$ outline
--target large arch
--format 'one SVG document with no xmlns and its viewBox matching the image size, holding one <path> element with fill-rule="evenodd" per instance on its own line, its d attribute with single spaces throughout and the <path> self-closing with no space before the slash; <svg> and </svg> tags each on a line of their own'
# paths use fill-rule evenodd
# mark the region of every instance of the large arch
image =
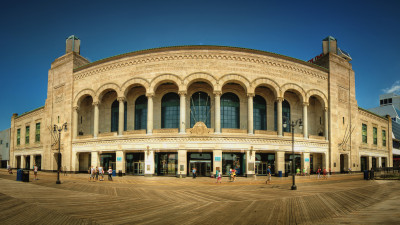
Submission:
<svg viewBox="0 0 400 225">
<path fill-rule="evenodd" d="M 281 89 L 278 84 L 278 83 L 268 78 L 257 78 L 251 82 L 251 87 L 250 85 L 251 90 L 248 91 L 251 93 L 255 93 L 255 89 L 259 86 L 266 86 L 272 90 L 275 96 L 275 98 L 282 97 Z"/>
<path fill-rule="evenodd" d="M 83 99 L 87 96 L 91 96 L 92 98 L 93 99 L 94 99 L 96 95 L 94 91 L 91 89 L 85 89 L 81 90 L 78 94 L 77 93 L 74 99 L 73 106 L 74 107 L 78 107 Z"/>
<path fill-rule="evenodd" d="M 131 86 L 138 84 L 144 87 L 146 91 L 147 92 L 148 92 L 150 85 L 148 81 L 142 78 L 133 78 L 129 80 L 122 84 L 121 89 L 121 90 L 124 94 L 124 96 L 128 96 L 127 95 L 129 91 Z"/>
<path fill-rule="evenodd" d="M 116 92 L 118 97 L 124 97 L 121 93 L 120 88 L 117 84 L 113 83 L 108 83 L 103 85 L 96 91 L 96 95 L 94 99 L 94 102 L 97 102 L 101 100 L 104 95 L 108 90 L 112 90 Z"/>
<path fill-rule="evenodd" d="M 218 82 L 216 78 L 212 75 L 207 73 L 201 72 L 198 72 L 190 74 L 184 78 L 182 87 L 183 91 L 187 90 L 189 86 L 193 83 L 197 81 L 204 81 L 208 83 L 213 89 L 214 90 L 217 88 Z"/>
<path fill-rule="evenodd" d="M 296 84 L 292 83 L 286 83 L 281 87 L 282 95 L 283 97 L 285 93 L 285 92 L 289 90 L 293 90 L 297 94 L 299 95 L 300 99 L 301 102 L 305 102 L 307 100 L 306 97 L 306 93 L 303 88 Z"/>
<path fill-rule="evenodd" d="M 159 85 L 165 82 L 169 81 L 175 83 L 178 87 L 179 90 L 181 90 L 182 84 L 182 80 L 178 75 L 170 74 L 163 74 L 157 76 L 151 80 L 149 90 L 148 88 L 148 93 L 155 93 L 155 91 Z"/>
<path fill-rule="evenodd" d="M 308 103 L 310 97 L 314 96 L 322 103 L 324 108 L 328 107 L 328 103 L 326 95 L 321 91 L 317 89 L 310 89 L 312 90 L 308 90 L 306 94 L 307 100 Z"/>
<path fill-rule="evenodd" d="M 229 82 L 237 82 L 244 88 L 247 93 L 251 93 L 249 91 L 251 90 L 250 86 L 250 82 L 247 78 L 242 75 L 236 74 L 226 74 L 221 77 L 218 82 L 219 83 L 219 87 L 221 90 L 215 90 L 217 91 L 221 91 L 224 85 Z"/>
</svg>

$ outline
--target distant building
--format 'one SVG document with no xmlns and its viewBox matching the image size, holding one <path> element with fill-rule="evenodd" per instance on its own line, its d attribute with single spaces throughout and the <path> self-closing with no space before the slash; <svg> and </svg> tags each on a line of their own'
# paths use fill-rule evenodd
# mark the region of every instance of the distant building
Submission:
<svg viewBox="0 0 400 225">
<path fill-rule="evenodd" d="M 400 165 L 400 96 L 393 93 L 385 94 L 379 96 L 380 102 L 380 106 L 368 110 L 379 115 L 384 116 L 389 115 L 393 121 L 392 126 L 393 151 L 393 166 L 397 169 Z"/>
<path fill-rule="evenodd" d="M 0 131 L 0 163 L 1 161 L 0 167 L 2 168 L 6 168 L 9 163 L 10 145 L 10 132 L 11 128 L 7 129 L 2 131 Z"/>
</svg>

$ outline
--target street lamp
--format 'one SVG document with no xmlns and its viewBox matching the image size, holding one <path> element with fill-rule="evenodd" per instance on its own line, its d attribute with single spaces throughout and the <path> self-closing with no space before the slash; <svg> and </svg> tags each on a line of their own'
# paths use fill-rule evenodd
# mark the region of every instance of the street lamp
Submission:
<svg viewBox="0 0 400 225">
<path fill-rule="evenodd" d="M 297 190 L 297 188 L 295 184 L 295 164 L 294 147 L 294 127 L 298 125 L 296 124 L 299 124 L 299 128 L 302 129 L 302 121 L 303 120 L 299 119 L 295 121 L 292 121 L 288 124 L 286 124 L 291 121 L 289 121 L 287 119 L 283 125 L 284 129 L 285 128 L 289 125 L 291 127 L 292 137 L 292 163 L 293 161 L 292 170 L 293 183 L 291 189 L 292 190 Z"/>
<path fill-rule="evenodd" d="M 61 184 L 59 177 L 60 177 L 61 161 L 60 147 L 61 145 L 61 132 L 64 128 L 65 133 L 67 130 L 67 124 L 66 122 L 63 124 L 59 127 L 59 126 L 55 124 L 53 128 L 53 132 L 56 133 L 58 131 L 59 134 L 58 139 L 58 162 L 57 175 L 57 179 L 56 184 Z"/>
</svg>

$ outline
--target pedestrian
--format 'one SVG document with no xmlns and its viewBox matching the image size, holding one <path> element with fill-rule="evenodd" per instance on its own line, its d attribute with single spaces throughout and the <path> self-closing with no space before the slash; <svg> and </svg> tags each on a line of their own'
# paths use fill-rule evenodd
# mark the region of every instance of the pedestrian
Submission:
<svg viewBox="0 0 400 225">
<path fill-rule="evenodd" d="M 268 166 L 267 173 L 267 179 L 266 184 L 271 184 L 272 177 L 271 176 L 271 168 L 272 167 Z"/>
<path fill-rule="evenodd" d="M 232 169 L 232 181 L 234 182 L 236 179 L 236 170 L 234 169 Z"/>
<path fill-rule="evenodd" d="M 300 168 L 297 168 L 296 171 L 296 175 L 299 176 L 300 174 Z"/>
<path fill-rule="evenodd" d="M 325 167 L 323 170 L 323 178 L 326 179 L 327 179 L 327 175 L 326 177 L 327 174 L 327 171 Z"/>
<path fill-rule="evenodd" d="M 97 181 L 99 177 L 99 170 L 97 166 L 96 165 L 95 172 L 95 177 Z"/>
<path fill-rule="evenodd" d="M 229 181 L 232 181 L 232 168 L 230 168 L 229 173 Z"/>
<path fill-rule="evenodd" d="M 12 169 L 10 165 L 7 166 L 8 172 L 9 174 L 13 174 Z"/>
<path fill-rule="evenodd" d="M 100 181 L 104 181 L 104 176 L 103 178 L 104 171 L 102 166 L 99 166 L 98 170 L 99 168 L 99 176 L 101 177 L 100 180 Z"/>
<path fill-rule="evenodd" d="M 194 180 L 196 177 L 196 168 L 192 168 L 192 174 Z"/>
<path fill-rule="evenodd" d="M 320 177 L 321 172 L 321 168 L 319 167 L 317 171 L 318 176 L 317 177 L 318 180 Z"/>
<path fill-rule="evenodd" d="M 108 180 L 111 181 L 112 181 L 112 169 L 113 168 L 109 167 L 108 172 Z"/>
<path fill-rule="evenodd" d="M 95 168 L 92 166 L 91 165 L 90 172 L 90 180 L 94 179 L 92 180 L 95 181 Z"/>
<path fill-rule="evenodd" d="M 219 170 L 215 171 L 218 173 L 216 173 L 217 181 L 216 183 L 220 182 L 221 184 L 222 182 L 222 174 Z"/>
<path fill-rule="evenodd" d="M 38 168 L 36 164 L 34 164 L 34 176 L 35 176 L 34 180 L 38 180 L 37 177 Z"/>
</svg>

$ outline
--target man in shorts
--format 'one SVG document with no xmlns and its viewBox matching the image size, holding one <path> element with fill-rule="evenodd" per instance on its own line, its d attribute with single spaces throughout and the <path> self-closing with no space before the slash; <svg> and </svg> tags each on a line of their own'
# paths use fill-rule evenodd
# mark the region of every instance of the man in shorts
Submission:
<svg viewBox="0 0 400 225">
<path fill-rule="evenodd" d="M 272 167 L 268 166 L 267 173 L 267 179 L 266 184 L 271 184 L 271 169 L 270 168 Z"/>
<path fill-rule="evenodd" d="M 38 168 L 36 164 L 34 166 L 34 176 L 35 176 L 34 180 L 38 180 L 37 177 Z"/>
</svg>

